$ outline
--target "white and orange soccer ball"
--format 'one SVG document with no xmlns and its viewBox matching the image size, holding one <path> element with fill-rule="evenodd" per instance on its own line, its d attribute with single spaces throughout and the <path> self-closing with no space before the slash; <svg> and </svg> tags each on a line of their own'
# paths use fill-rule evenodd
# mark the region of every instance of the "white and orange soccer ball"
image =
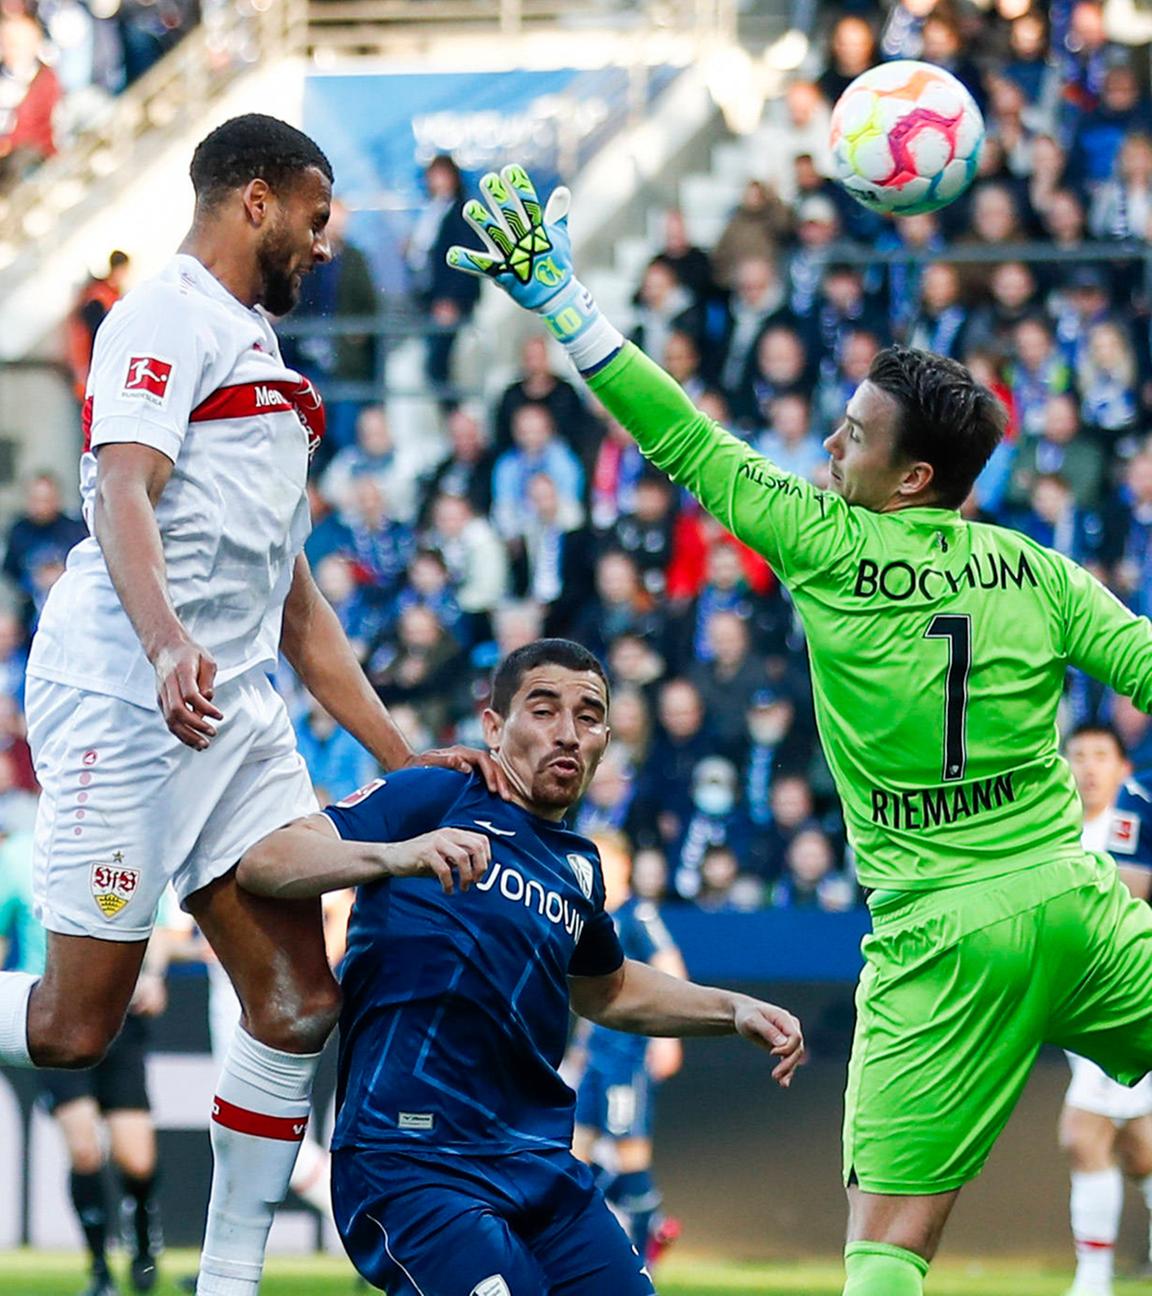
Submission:
<svg viewBox="0 0 1152 1296">
<path fill-rule="evenodd" d="M 902 60 L 879 65 L 860 75 L 847 87 L 834 108 L 831 120 L 831 143 L 836 179 L 860 203 L 881 214 L 904 215 L 935 211 L 957 198 L 974 179 L 985 135 L 983 117 L 967 89 L 948 71 L 922 61 Z"/>
</svg>

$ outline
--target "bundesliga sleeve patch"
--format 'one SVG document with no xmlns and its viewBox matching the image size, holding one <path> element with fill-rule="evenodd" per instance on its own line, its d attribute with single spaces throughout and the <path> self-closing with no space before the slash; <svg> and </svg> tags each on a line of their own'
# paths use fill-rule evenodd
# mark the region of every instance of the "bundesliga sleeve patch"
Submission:
<svg viewBox="0 0 1152 1296">
<path fill-rule="evenodd" d="M 173 364 L 152 356 L 134 356 L 129 359 L 125 378 L 121 392 L 121 396 L 140 396 L 155 404 L 164 405 L 167 400 L 173 368 Z"/>
<path fill-rule="evenodd" d="M 1106 848 L 1110 854 L 1132 855 L 1137 851 L 1141 826 L 1139 817 L 1134 814 L 1120 811 L 1113 811 Z"/>
</svg>

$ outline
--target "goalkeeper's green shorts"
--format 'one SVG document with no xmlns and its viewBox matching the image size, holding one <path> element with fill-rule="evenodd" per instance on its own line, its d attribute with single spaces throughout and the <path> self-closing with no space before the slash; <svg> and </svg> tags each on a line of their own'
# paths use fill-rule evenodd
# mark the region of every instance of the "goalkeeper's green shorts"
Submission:
<svg viewBox="0 0 1152 1296">
<path fill-rule="evenodd" d="M 1109 857 L 1083 854 L 985 883 L 895 898 L 874 911 L 874 933 L 864 940 L 865 967 L 857 992 L 858 1017 L 847 1086 L 844 1131 L 845 1180 L 870 1193 L 921 1196 L 956 1189 L 978 1174 L 1020 1096 L 1041 1044 L 1052 1043 L 1093 1060 L 1120 1083 L 1133 1084 L 1152 1068 L 1152 908 L 1131 898 Z"/>
</svg>

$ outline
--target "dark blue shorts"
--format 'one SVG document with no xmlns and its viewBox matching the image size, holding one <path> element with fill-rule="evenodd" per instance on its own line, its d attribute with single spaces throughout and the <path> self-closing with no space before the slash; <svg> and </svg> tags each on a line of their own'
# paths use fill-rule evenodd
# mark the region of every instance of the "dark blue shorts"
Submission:
<svg viewBox="0 0 1152 1296">
<path fill-rule="evenodd" d="M 414 1155 L 359 1149 L 334 1152 L 332 1170 L 333 1207 L 342 1242 L 358 1272 L 375 1287 L 396 1296 L 654 1296 L 655 1290 L 641 1260 L 595 1186 L 588 1168 L 563 1149 L 517 1153 L 498 1157 L 464 1157 L 421 1152 Z"/>
<path fill-rule="evenodd" d="M 654 1087 L 642 1060 L 630 1069 L 617 1066 L 604 1067 L 592 1062 L 588 1064 L 578 1086 L 575 1110 L 576 1125 L 589 1128 L 615 1139 L 651 1137 Z"/>
</svg>

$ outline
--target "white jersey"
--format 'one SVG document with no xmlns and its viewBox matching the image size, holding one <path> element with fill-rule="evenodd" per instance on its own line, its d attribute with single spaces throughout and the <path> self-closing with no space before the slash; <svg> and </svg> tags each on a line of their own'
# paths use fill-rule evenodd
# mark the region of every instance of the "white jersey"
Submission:
<svg viewBox="0 0 1152 1296">
<path fill-rule="evenodd" d="M 296 559 L 311 528 L 306 483 L 309 452 L 323 430 L 323 410 L 311 385 L 283 363 L 273 329 L 260 311 L 245 306 L 194 258 L 177 254 L 161 274 L 133 291 L 112 309 L 97 334 L 85 406 L 85 446 L 80 470 L 84 518 L 94 532 L 93 506 L 97 469 L 95 449 L 105 444 L 132 442 L 151 446 L 171 459 L 175 467 L 156 507 L 172 603 L 189 635 L 216 658 L 218 684 L 277 660 L 283 608 Z M 64 574 L 50 592 L 31 649 L 28 674 L 155 708 L 155 676 L 114 588 L 97 540 L 91 537 L 72 549 Z"/>
</svg>

